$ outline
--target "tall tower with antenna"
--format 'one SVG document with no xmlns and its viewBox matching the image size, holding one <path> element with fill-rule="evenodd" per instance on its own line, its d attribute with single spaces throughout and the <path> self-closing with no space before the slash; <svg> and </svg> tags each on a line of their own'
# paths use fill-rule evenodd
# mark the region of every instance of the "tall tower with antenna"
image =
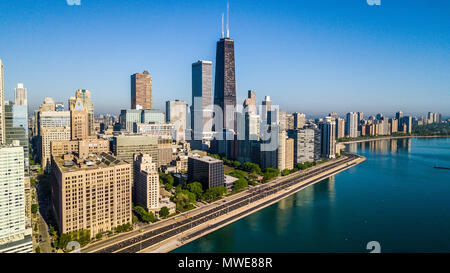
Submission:
<svg viewBox="0 0 450 273">
<path fill-rule="evenodd" d="M 236 126 L 235 119 L 236 97 L 235 65 L 234 42 L 229 35 L 229 5 L 227 2 L 227 11 L 226 34 L 224 38 L 223 27 L 223 22 L 222 25 L 222 38 L 217 42 L 216 55 L 215 89 L 214 90 L 214 104 L 221 107 L 223 114 L 223 129 L 226 130 L 235 132 Z M 216 126 L 216 132 L 218 131 Z"/>
</svg>

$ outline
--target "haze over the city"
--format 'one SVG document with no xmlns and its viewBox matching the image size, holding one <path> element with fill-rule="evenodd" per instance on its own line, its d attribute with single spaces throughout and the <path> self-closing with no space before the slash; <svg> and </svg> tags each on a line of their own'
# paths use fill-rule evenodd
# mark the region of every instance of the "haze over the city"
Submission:
<svg viewBox="0 0 450 273">
<path fill-rule="evenodd" d="M 444 115 L 449 115 L 450 41 L 450 3 L 446 1 L 381 1 L 381 6 L 370 6 L 363 0 L 341 1 L 248 1 L 230 1 L 230 35 L 235 41 L 237 94 L 239 105 L 250 89 L 255 90 L 259 102 L 267 94 L 284 110 L 314 114 L 355 111 L 393 113 L 398 110 L 410 113 L 440 112 Z M 215 61 L 215 46 L 221 30 L 221 14 L 226 11 L 226 1 L 135 1 L 131 3 L 115 0 L 106 1 L 82 0 L 81 6 L 68 6 L 65 0 L 39 1 L 0 1 L 1 16 L 0 21 L 0 52 L 5 68 L 5 99 L 12 99 L 14 86 L 22 82 L 28 90 L 30 111 L 42 104 L 43 97 L 50 97 L 67 104 L 67 98 L 78 89 L 89 89 L 92 93 L 96 113 L 109 112 L 115 113 L 130 107 L 130 75 L 147 69 L 153 77 L 154 108 L 164 109 L 165 100 L 181 99 L 191 103 L 191 64 L 199 59 Z"/>
</svg>

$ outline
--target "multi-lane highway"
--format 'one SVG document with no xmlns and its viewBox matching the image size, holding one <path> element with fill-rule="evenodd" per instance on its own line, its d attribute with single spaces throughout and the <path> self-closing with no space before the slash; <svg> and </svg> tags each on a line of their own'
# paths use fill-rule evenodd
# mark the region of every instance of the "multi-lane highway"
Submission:
<svg viewBox="0 0 450 273">
<path fill-rule="evenodd" d="M 308 186 L 324 179 L 330 175 L 330 171 L 333 170 L 332 174 L 337 173 L 358 163 L 354 160 L 361 158 L 358 155 L 348 154 L 339 159 L 303 172 L 295 173 L 278 180 L 249 189 L 235 198 L 226 199 L 225 201 L 218 202 L 200 210 L 198 213 L 192 212 L 190 217 L 186 217 L 177 221 L 168 221 L 167 224 L 149 231 L 136 235 L 130 235 L 130 239 L 122 235 L 121 241 L 113 242 L 103 247 L 94 247 L 86 249 L 82 252 L 121 253 L 135 253 L 156 245 L 162 242 L 186 232 L 186 236 L 181 238 L 182 241 L 189 241 L 201 235 L 231 222 L 272 203 L 276 200 L 280 200 L 294 193 L 300 189 Z M 221 216 L 220 220 L 199 229 L 198 226 L 215 220 Z M 257 204 L 246 210 L 242 210 L 246 205 Z M 235 211 L 239 211 L 223 219 L 223 216 Z M 314 177 L 316 177 L 306 183 L 301 183 Z M 299 187 L 295 187 L 298 183 Z"/>
</svg>

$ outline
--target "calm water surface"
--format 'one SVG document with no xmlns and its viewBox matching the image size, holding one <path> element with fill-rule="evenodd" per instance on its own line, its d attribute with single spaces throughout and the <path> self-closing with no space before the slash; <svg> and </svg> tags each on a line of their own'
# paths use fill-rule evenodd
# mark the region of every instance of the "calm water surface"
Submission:
<svg viewBox="0 0 450 273">
<path fill-rule="evenodd" d="M 450 252 L 450 170 L 434 169 L 435 165 L 450 167 L 450 138 L 443 139 L 408 139 L 375 141 L 364 143 L 352 144 L 347 147 L 348 151 L 366 156 L 368 161 L 321 182 L 275 204 L 173 251 L 175 252 L 216 252 L 220 253 L 241 252 L 368 252 L 365 247 L 369 241 L 379 241 L 382 252 Z"/>
</svg>

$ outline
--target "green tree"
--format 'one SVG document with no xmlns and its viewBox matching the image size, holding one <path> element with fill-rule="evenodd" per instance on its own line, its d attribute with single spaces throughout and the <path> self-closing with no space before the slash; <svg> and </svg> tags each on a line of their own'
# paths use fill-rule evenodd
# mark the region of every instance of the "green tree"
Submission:
<svg viewBox="0 0 450 273">
<path fill-rule="evenodd" d="M 266 168 L 264 174 L 264 181 L 266 182 L 280 175 L 280 170 L 273 168 Z"/>
<path fill-rule="evenodd" d="M 138 216 L 141 221 L 147 223 L 152 223 L 158 221 L 152 212 L 147 212 L 147 210 L 140 206 L 135 206 L 133 209 Z"/>
<path fill-rule="evenodd" d="M 40 246 L 37 246 L 35 250 L 35 253 L 41 253 L 41 249 Z"/>
<path fill-rule="evenodd" d="M 251 162 L 244 162 L 241 167 L 245 170 L 249 172 L 254 172 L 258 174 L 262 174 L 261 167 L 260 169 L 259 165 Z"/>
<path fill-rule="evenodd" d="M 239 168 L 241 164 L 239 161 L 233 161 L 233 165 L 235 168 Z"/>
<path fill-rule="evenodd" d="M 219 199 L 222 198 L 223 195 L 227 193 L 227 188 L 223 186 L 218 186 L 220 187 L 214 187 L 209 189 L 205 191 L 204 198 L 207 201 L 214 201 Z"/>
<path fill-rule="evenodd" d="M 190 203 L 188 194 L 187 194 L 183 192 L 177 192 L 173 198 L 174 203 L 175 202 L 177 210 L 182 211 L 183 211 L 189 208 Z"/>
<path fill-rule="evenodd" d="M 165 206 L 163 206 L 159 212 L 159 216 L 162 218 L 166 218 L 170 213 L 168 208 Z"/>
<path fill-rule="evenodd" d="M 248 181 L 244 178 L 239 178 L 238 180 L 234 182 L 233 188 L 233 192 L 238 192 L 243 190 L 247 188 L 248 186 Z"/>
<path fill-rule="evenodd" d="M 57 248 L 61 249 L 65 249 L 67 245 L 70 241 L 73 241 L 71 234 L 66 233 L 62 233 L 58 241 Z"/>
<path fill-rule="evenodd" d="M 251 173 L 247 176 L 249 181 L 253 183 L 257 183 L 258 181 L 258 179 L 259 175 L 257 173 L 253 172 Z"/>
<path fill-rule="evenodd" d="M 31 207 L 31 212 L 35 215 L 38 211 L 39 207 L 38 204 L 32 204 Z"/>
<path fill-rule="evenodd" d="M 191 183 L 190 183 L 186 186 L 189 191 L 194 194 L 195 194 L 196 198 L 197 201 L 201 200 L 203 194 L 203 190 L 202 185 L 200 182 L 193 182 Z"/>
</svg>

